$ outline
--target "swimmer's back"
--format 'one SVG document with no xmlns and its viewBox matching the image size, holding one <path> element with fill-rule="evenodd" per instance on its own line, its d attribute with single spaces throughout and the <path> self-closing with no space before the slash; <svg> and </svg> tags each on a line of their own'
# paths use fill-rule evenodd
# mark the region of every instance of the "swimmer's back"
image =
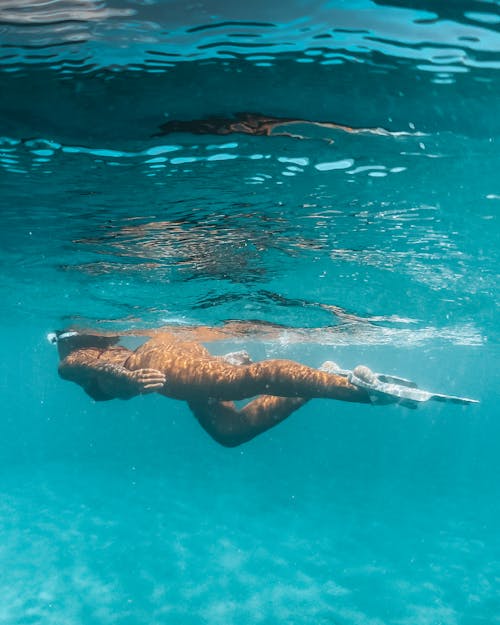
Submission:
<svg viewBox="0 0 500 625">
<path fill-rule="evenodd" d="M 201 359 L 206 360 L 210 360 L 214 359 L 205 347 L 198 343 L 180 339 L 171 334 L 163 333 L 148 341 L 138 348 L 127 360 L 125 365 L 128 369 L 133 370 L 144 368 L 151 368 L 163 371 L 167 371 L 175 367 L 179 367 L 183 368 L 187 365 L 193 365 Z"/>
</svg>

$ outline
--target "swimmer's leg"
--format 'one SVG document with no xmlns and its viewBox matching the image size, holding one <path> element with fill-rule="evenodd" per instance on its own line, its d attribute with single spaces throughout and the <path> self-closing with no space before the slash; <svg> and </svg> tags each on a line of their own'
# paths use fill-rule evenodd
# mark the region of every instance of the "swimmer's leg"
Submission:
<svg viewBox="0 0 500 625">
<path fill-rule="evenodd" d="M 177 375 L 177 382 L 190 382 L 191 393 L 179 398 L 190 399 L 197 396 L 201 398 L 212 397 L 224 401 L 234 401 L 262 395 L 271 395 L 281 397 L 329 398 L 362 403 L 371 403 L 367 392 L 349 383 L 346 377 L 338 374 L 312 368 L 294 361 L 273 359 L 236 367 L 225 364 L 219 361 L 214 362 L 198 363 L 195 371 L 183 371 L 171 372 Z"/>
<path fill-rule="evenodd" d="M 288 398 L 263 395 L 250 402 L 239 411 L 233 402 L 227 401 L 219 401 L 211 399 L 205 400 L 191 400 L 188 404 L 200 424 L 210 436 L 220 444 L 227 447 L 235 447 L 250 440 L 259 434 L 273 427 L 287 418 L 296 410 L 306 403 L 309 399 L 297 397 Z"/>
<path fill-rule="evenodd" d="M 190 401 L 195 399 L 204 400 L 209 397 L 222 401 L 236 401 L 264 395 L 287 397 L 325 398 L 364 403 L 371 403 L 368 392 L 349 383 L 345 376 L 318 370 L 293 361 L 281 360 L 268 360 L 245 365 L 231 365 L 218 358 L 200 359 L 193 360 L 189 358 L 175 357 L 165 366 L 160 353 L 158 358 L 146 358 L 139 362 L 142 367 L 155 368 L 164 373 L 166 380 L 164 387 L 159 392 L 167 397 Z"/>
</svg>

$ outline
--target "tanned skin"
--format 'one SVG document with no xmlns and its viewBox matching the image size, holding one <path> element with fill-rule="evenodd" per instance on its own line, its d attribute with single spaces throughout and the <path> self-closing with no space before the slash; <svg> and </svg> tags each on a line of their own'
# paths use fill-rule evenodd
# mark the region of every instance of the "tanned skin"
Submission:
<svg viewBox="0 0 500 625">
<path fill-rule="evenodd" d="M 240 364 L 233 364 L 222 357 L 213 355 L 197 340 L 189 340 L 186 335 L 160 331 L 134 351 L 115 344 L 119 339 L 95 335 L 81 335 L 58 342 L 60 359 L 59 372 L 61 377 L 79 384 L 94 400 L 127 399 L 146 393 L 157 392 L 167 397 L 186 401 L 203 428 L 220 444 L 230 447 L 240 445 L 281 422 L 312 398 L 328 398 L 352 402 L 371 403 L 366 391 L 350 384 L 345 377 L 312 368 L 293 361 L 272 359 L 253 363 L 248 357 Z M 227 337 L 227 331 L 208 328 L 193 328 L 192 333 L 197 339 L 214 340 Z M 233 402 L 258 396 L 239 410 Z"/>
</svg>

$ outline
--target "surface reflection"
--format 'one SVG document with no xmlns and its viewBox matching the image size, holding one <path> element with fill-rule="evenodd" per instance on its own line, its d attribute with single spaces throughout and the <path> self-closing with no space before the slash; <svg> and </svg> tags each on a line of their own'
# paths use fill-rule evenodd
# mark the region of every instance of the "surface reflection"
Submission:
<svg viewBox="0 0 500 625">
<path fill-rule="evenodd" d="M 44 0 L 9 0 L 0 4 L 0 22 L 20 25 L 51 24 L 57 33 L 58 29 L 56 25 L 65 22 L 101 21 L 111 17 L 124 17 L 134 15 L 136 10 L 123 6 L 121 8 L 108 6 L 103 1 L 85 0 L 59 0 L 48 2 Z"/>
<path fill-rule="evenodd" d="M 130 68 L 146 71 L 167 71 L 176 63 L 197 58 L 210 59 L 244 58 L 260 67 L 272 66 L 281 55 L 294 54 L 301 63 L 329 64 L 348 63 L 374 63 L 372 53 L 380 51 L 386 58 L 377 64 L 384 65 L 390 57 L 426 62 L 438 72 L 443 52 L 452 52 L 451 71 L 484 65 L 497 67 L 498 38 L 492 28 L 498 23 L 496 14 L 483 2 L 453 3 L 426 2 L 417 4 L 405 1 L 379 2 L 360 0 L 352 8 L 348 3 L 315 1 L 286 3 L 260 1 L 249 4 L 203 0 L 195 5 L 176 2 L 118 0 L 112 3 L 78 0 L 60 0 L 53 2 L 23 0 L 19 2 L 12 1 L 0 4 L 0 22 L 7 26 L 0 47 L 16 48 L 8 63 L 83 62 L 87 69 L 98 67 L 113 70 Z M 106 52 L 99 52 L 93 44 L 96 40 L 105 43 Z M 487 52 L 487 59 L 476 59 L 475 50 Z M 46 53 L 33 57 L 31 49 L 35 46 Z M 122 54 L 122 48 L 127 48 L 127 55 Z"/>
<path fill-rule="evenodd" d="M 88 273 L 99 274 L 121 271 L 144 273 L 147 278 L 151 270 L 156 271 L 166 279 L 175 277 L 175 272 L 181 272 L 183 280 L 194 278 L 213 278 L 242 283 L 262 280 L 269 272 L 271 267 L 265 260 L 266 253 L 273 252 L 295 255 L 299 249 L 314 249 L 318 244 L 313 238 L 301 237 L 286 230 L 287 221 L 251 212 L 247 213 L 213 215 L 205 220 L 198 221 L 186 219 L 154 221 L 138 224 L 134 223 L 104 232 L 101 236 L 78 239 L 75 243 L 89 247 L 98 254 L 111 254 L 117 259 L 113 261 L 80 264 L 71 268 Z"/>
<path fill-rule="evenodd" d="M 300 132 L 300 127 L 304 127 L 309 130 L 313 127 L 330 130 L 338 130 L 352 134 L 368 134 L 397 137 L 402 136 L 419 136 L 423 134 L 403 131 L 390 131 L 383 128 L 356 128 L 332 122 L 316 121 L 264 115 L 260 113 L 247 112 L 236 113 L 231 117 L 224 117 L 210 116 L 203 119 L 189 120 L 170 120 L 161 125 L 159 131 L 155 136 L 161 136 L 176 133 L 190 133 L 198 135 L 212 134 L 217 135 L 242 134 L 257 136 L 284 136 L 299 139 L 310 138 Z M 322 137 L 329 142 L 333 140 L 327 137 Z"/>
</svg>

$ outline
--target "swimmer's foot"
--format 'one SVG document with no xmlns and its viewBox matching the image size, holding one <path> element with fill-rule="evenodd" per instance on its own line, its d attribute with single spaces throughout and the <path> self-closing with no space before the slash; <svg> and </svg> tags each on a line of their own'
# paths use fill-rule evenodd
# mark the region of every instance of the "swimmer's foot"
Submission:
<svg viewBox="0 0 500 625">
<path fill-rule="evenodd" d="M 223 356 L 222 355 L 222 359 L 229 364 L 237 366 L 250 364 L 253 362 L 250 356 L 246 350 L 241 350 L 239 351 L 231 352 Z"/>
<path fill-rule="evenodd" d="M 325 361 L 319 368 L 319 370 L 328 373 L 335 373 L 340 370 L 340 368 L 338 364 L 333 361 Z"/>
<path fill-rule="evenodd" d="M 341 368 L 336 362 L 332 361 L 325 361 L 319 368 L 319 370 L 328 373 L 342 376 L 347 377 L 350 372 Z"/>
<path fill-rule="evenodd" d="M 356 377 L 368 384 L 375 384 L 377 378 L 373 371 L 368 367 L 364 365 L 359 365 L 354 368 L 353 373 Z"/>
<path fill-rule="evenodd" d="M 405 403 L 401 401 L 403 399 L 397 384 L 381 384 L 380 375 L 375 373 L 368 367 L 364 365 L 357 365 L 349 375 L 349 381 L 356 386 L 363 388 L 368 392 L 371 403 L 377 405 L 385 405 L 395 403 Z M 404 379 L 398 379 L 401 385 L 408 386 L 415 384 Z M 407 407 L 414 408 L 417 406 L 412 402 L 407 402 Z"/>
</svg>

